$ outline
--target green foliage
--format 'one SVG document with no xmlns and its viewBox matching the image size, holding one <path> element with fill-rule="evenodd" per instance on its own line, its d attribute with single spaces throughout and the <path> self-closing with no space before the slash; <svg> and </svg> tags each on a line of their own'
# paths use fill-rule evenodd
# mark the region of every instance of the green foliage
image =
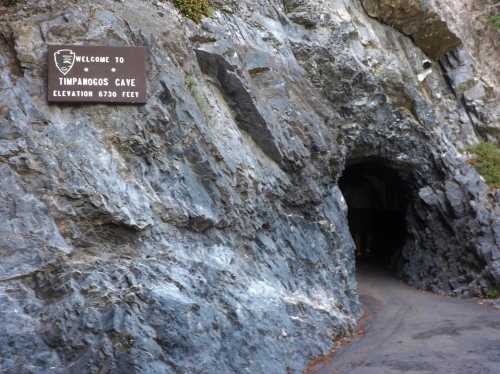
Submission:
<svg viewBox="0 0 500 374">
<path fill-rule="evenodd" d="M 18 1 L 19 0 L 0 0 L 0 5 L 7 6 L 5 7 L 13 6 L 17 5 Z"/>
<path fill-rule="evenodd" d="M 493 15 L 488 18 L 490 23 L 496 28 L 500 30 L 500 14 L 495 14 L 497 15 Z M 500 8 L 500 1 L 496 0 L 495 3 L 489 8 L 498 9 L 499 6 Z"/>
<path fill-rule="evenodd" d="M 474 166 L 483 177 L 488 185 L 493 188 L 500 188 L 500 148 L 494 144 L 488 143 L 481 143 L 477 145 L 469 148 L 468 151 L 472 152 L 475 157 L 469 163 Z"/>
<path fill-rule="evenodd" d="M 204 16 L 210 16 L 212 10 L 209 4 L 208 0 L 172 0 L 174 4 L 180 11 L 183 15 L 193 20 L 194 22 L 199 23 Z"/>
<path fill-rule="evenodd" d="M 500 29 L 500 15 L 497 15 L 489 17 L 489 21 L 498 29 Z"/>
<path fill-rule="evenodd" d="M 500 291 L 496 289 L 489 289 L 486 293 L 486 298 L 491 299 L 495 299 L 500 297 Z"/>
</svg>

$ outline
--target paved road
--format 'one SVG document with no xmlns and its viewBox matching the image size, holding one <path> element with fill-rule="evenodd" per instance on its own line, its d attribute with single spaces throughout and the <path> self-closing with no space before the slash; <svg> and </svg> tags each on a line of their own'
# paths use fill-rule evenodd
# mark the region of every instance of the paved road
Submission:
<svg viewBox="0 0 500 374">
<path fill-rule="evenodd" d="M 361 298 L 364 305 L 366 316 L 363 322 L 364 335 L 353 342 L 342 347 L 325 363 L 318 364 L 311 372 L 317 374 L 381 374 L 412 373 L 421 374 L 434 373 L 457 374 L 500 374 L 500 311 L 489 305 L 481 305 L 475 300 L 464 300 L 440 296 L 415 290 L 379 270 L 370 269 L 362 272 L 358 277 Z"/>
</svg>

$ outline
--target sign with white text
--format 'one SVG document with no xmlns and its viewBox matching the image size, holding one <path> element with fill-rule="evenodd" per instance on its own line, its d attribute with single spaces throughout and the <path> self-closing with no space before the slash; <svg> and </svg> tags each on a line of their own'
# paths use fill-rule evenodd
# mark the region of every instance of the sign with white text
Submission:
<svg viewBox="0 0 500 374">
<path fill-rule="evenodd" d="M 48 49 L 48 102 L 66 102 L 81 103 L 88 102 L 127 103 L 138 104 L 146 102 L 146 82 L 145 47 L 112 47 L 90 46 L 50 45 Z"/>
</svg>

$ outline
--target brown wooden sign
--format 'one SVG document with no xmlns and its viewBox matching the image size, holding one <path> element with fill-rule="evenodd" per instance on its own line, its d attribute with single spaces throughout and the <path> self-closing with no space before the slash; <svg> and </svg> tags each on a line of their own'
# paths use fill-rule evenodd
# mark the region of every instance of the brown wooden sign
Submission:
<svg viewBox="0 0 500 374">
<path fill-rule="evenodd" d="M 52 45 L 48 47 L 48 102 L 88 102 L 129 103 L 138 104 L 146 102 L 146 86 L 145 53 L 144 47 L 113 47 L 91 46 Z"/>
</svg>

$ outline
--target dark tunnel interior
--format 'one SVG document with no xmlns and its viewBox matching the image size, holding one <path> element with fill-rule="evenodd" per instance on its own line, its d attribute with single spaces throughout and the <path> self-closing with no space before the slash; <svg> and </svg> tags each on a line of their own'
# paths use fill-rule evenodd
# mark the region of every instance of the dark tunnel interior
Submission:
<svg viewBox="0 0 500 374">
<path fill-rule="evenodd" d="M 392 270 L 397 266 L 401 250 L 407 237 L 406 214 L 409 193 L 405 183 L 395 170 L 382 160 L 369 160 L 349 164 L 338 182 L 348 206 L 348 218 L 350 230 L 356 246 L 356 260 L 358 264 L 374 264 Z"/>
</svg>

